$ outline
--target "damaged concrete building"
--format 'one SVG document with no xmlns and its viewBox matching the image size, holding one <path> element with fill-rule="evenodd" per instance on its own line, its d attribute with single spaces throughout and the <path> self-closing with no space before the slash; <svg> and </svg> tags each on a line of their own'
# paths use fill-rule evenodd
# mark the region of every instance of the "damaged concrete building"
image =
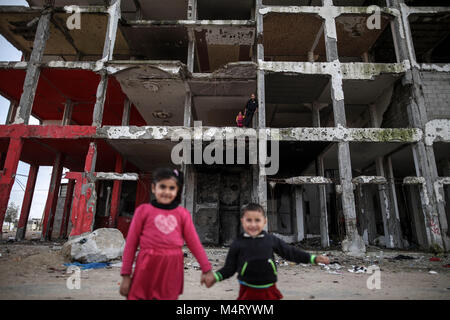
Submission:
<svg viewBox="0 0 450 320">
<path fill-rule="evenodd" d="M 115 227 L 126 235 L 135 207 L 150 200 L 151 173 L 156 167 L 171 165 L 171 153 L 180 129 L 189 132 L 207 148 L 209 138 L 231 132 L 244 139 L 252 136 L 255 131 L 235 127 L 235 117 L 244 107 L 251 93 L 256 93 L 259 105 L 252 128 L 264 130 L 269 140 L 278 142 L 279 170 L 275 175 L 265 175 L 266 164 L 247 161 L 243 163 L 185 163 L 181 166 L 185 175 L 183 203 L 190 211 L 202 241 L 209 244 L 228 244 L 239 232 L 239 213 L 241 206 L 252 201 L 262 204 L 268 212 L 268 230 L 291 242 L 300 241 L 309 235 L 319 236 L 323 249 L 339 242 L 349 254 L 360 254 L 381 240 L 389 248 L 407 248 L 414 245 L 423 249 L 449 250 L 450 180 L 450 10 L 447 1 L 395 0 L 95 0 L 28 0 L 30 7 L 0 6 L 0 33 L 23 54 L 22 62 L 0 62 L 0 94 L 11 101 L 6 125 L 0 125 L 0 225 L 3 220 L 19 159 L 31 165 L 16 239 L 23 239 L 39 166 L 54 166 L 43 219 L 42 238 L 77 236 L 101 227 Z M 61 216 L 54 224 L 63 167 L 69 169 Z M 40 120 L 40 126 L 28 125 L 31 114 Z M 202 127 L 194 127 L 194 121 L 201 121 Z"/>
</svg>

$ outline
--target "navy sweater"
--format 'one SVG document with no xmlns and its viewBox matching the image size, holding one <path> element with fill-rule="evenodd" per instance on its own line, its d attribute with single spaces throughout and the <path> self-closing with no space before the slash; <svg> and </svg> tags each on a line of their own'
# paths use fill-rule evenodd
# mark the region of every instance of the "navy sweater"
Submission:
<svg viewBox="0 0 450 320">
<path fill-rule="evenodd" d="M 315 256 L 301 250 L 288 244 L 282 240 L 275 236 L 263 231 L 260 235 L 254 238 L 241 234 L 233 242 L 228 253 L 224 267 L 215 273 L 215 277 L 217 281 L 221 281 L 234 275 L 235 272 L 239 272 L 238 279 L 241 284 L 258 288 L 265 288 L 274 284 L 277 280 L 277 269 L 274 260 L 274 252 L 287 260 L 299 263 L 314 263 Z"/>
</svg>

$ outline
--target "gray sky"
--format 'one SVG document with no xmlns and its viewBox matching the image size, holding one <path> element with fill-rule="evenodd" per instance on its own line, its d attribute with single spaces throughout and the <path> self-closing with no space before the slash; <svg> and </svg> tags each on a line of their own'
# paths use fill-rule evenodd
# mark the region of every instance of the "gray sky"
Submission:
<svg viewBox="0 0 450 320">
<path fill-rule="evenodd" d="M 41 218 L 43 213 L 47 197 L 51 174 L 51 167 L 40 167 L 37 180 L 29 218 Z M 24 195 L 24 192 L 20 185 L 20 184 L 25 188 L 27 181 L 27 177 L 29 170 L 29 165 L 20 161 L 19 163 L 16 180 L 12 189 L 10 197 L 10 203 L 13 202 L 21 207 Z M 21 59 L 22 53 L 9 43 L 4 37 L 0 35 L 0 61 L 20 61 Z M 5 124 L 6 119 L 9 108 L 9 101 L 0 95 L 0 123 Z M 29 6 L 25 0 L 0 0 L 0 5 L 18 5 Z M 37 124 L 39 123 L 33 116 L 29 124 Z M 17 182 L 18 179 L 20 183 Z"/>
</svg>

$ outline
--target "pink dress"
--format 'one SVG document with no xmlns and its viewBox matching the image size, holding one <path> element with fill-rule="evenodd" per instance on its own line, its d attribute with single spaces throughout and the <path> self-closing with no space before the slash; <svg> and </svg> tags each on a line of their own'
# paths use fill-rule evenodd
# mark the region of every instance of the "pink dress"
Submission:
<svg viewBox="0 0 450 320">
<path fill-rule="evenodd" d="M 199 263 L 203 272 L 211 271 L 211 265 L 207 257 L 194 226 L 191 216 L 188 210 L 180 206 L 173 209 L 162 209 L 149 204 L 144 204 L 136 208 L 127 236 L 122 262 L 121 275 L 131 275 L 133 263 L 138 244 L 141 248 L 137 258 L 134 272 L 132 276 L 131 287 L 127 299 L 132 300 L 149 300 L 153 299 L 164 300 L 175 300 L 183 292 L 184 272 L 183 254 L 182 247 L 185 241 L 190 250 Z"/>
</svg>

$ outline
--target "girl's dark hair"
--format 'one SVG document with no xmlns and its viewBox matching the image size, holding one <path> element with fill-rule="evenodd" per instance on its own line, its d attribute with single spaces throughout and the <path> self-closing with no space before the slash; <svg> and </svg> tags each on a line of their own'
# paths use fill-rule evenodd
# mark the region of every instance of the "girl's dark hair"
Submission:
<svg viewBox="0 0 450 320">
<path fill-rule="evenodd" d="M 173 179 L 175 180 L 178 187 L 178 192 L 177 196 L 174 201 L 182 202 L 181 201 L 181 196 L 183 185 L 183 173 L 176 169 L 174 169 L 166 167 L 160 167 L 162 168 L 158 168 L 153 172 L 152 177 L 152 183 L 156 185 L 159 181 L 167 179 Z"/>
<path fill-rule="evenodd" d="M 263 207 L 261 205 L 254 203 L 250 203 L 242 207 L 241 212 L 241 218 L 244 216 L 245 212 L 250 211 L 257 211 L 262 213 L 265 218 L 266 216 L 266 214 Z"/>
</svg>

